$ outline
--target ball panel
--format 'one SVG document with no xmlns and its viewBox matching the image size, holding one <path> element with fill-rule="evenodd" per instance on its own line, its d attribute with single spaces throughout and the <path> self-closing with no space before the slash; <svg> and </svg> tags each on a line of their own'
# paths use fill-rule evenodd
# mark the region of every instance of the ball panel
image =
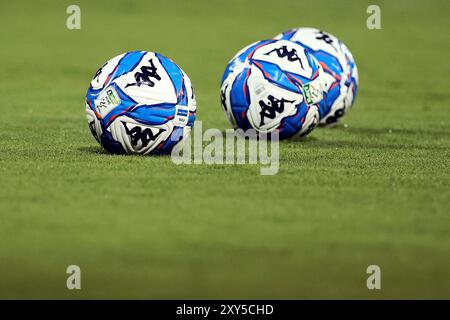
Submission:
<svg viewBox="0 0 450 320">
<path fill-rule="evenodd" d="M 142 58 L 135 68 L 117 77 L 114 81 L 126 95 L 133 98 L 137 103 L 150 105 L 164 102 L 173 103 L 177 103 L 177 95 L 171 78 L 157 57 L 154 53 L 147 53 Z"/>
<path fill-rule="evenodd" d="M 120 116 L 112 123 L 108 129 L 111 133 L 113 139 L 120 142 L 127 153 L 141 154 L 144 155 L 149 153 L 159 145 L 163 141 L 170 137 L 173 129 L 172 121 L 169 121 L 160 125 L 146 125 L 139 122 L 132 118 L 125 116 Z"/>
<path fill-rule="evenodd" d="M 266 44 L 263 48 L 258 48 L 253 55 L 252 59 L 255 60 L 265 61 L 278 66 L 281 70 L 296 74 L 297 74 L 306 78 L 310 78 L 312 76 L 313 70 L 307 57 L 304 48 L 292 42 L 284 40 L 278 41 Z"/>
<path fill-rule="evenodd" d="M 297 112 L 297 107 L 303 100 L 303 96 L 293 91 L 287 90 L 273 84 L 265 79 L 263 73 L 257 68 L 252 65 L 252 71 L 248 80 L 248 84 L 250 97 L 250 103 L 247 112 L 248 120 L 253 128 L 258 128 L 258 131 L 263 132 L 271 132 L 279 126 L 283 118 L 293 115 Z"/>
</svg>

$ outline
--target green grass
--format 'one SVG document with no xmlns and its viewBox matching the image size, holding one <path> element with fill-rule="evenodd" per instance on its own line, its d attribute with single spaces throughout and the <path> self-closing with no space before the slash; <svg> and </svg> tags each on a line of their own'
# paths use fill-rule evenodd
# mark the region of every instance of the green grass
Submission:
<svg viewBox="0 0 450 320">
<path fill-rule="evenodd" d="M 450 92 L 449 1 L 379 1 L 382 11 L 382 30 L 369 31 L 366 27 L 366 7 L 375 1 L 77 1 L 82 11 L 82 30 L 70 31 L 65 28 L 66 8 L 72 1 L 30 1 L 3 1 L 0 5 L 1 76 L 0 81 L 0 298 L 418 298 L 450 298 Z M 360 71 L 360 91 L 353 108 L 336 129 L 317 129 L 304 141 L 283 141 L 280 146 L 280 172 L 274 176 L 260 176 L 258 165 L 230 166 L 174 165 L 169 157 L 152 158 L 106 155 L 91 135 L 85 119 L 84 95 L 94 71 L 108 59 L 120 53 L 136 49 L 160 52 L 174 59 L 189 75 L 197 92 L 198 116 L 205 128 L 229 128 L 219 103 L 219 82 L 227 61 L 243 46 L 296 26 L 316 26 L 337 35 L 351 48 Z M 365 269 L 370 263 L 382 266 L 382 291 L 367 291 Z M 65 269 L 71 263 L 82 268 L 82 291 L 67 291 Z"/>
</svg>

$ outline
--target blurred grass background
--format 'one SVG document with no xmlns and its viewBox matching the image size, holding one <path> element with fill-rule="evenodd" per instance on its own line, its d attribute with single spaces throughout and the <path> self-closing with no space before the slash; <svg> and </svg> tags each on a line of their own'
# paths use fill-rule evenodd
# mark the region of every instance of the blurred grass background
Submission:
<svg viewBox="0 0 450 320">
<path fill-rule="evenodd" d="M 450 298 L 450 234 L 449 109 L 450 3 L 446 1 L 173 1 L 19 1 L 0 2 L 0 111 L 0 298 L 415 298 Z M 341 38 L 354 54 L 360 73 L 360 90 L 353 109 L 336 129 L 317 129 L 304 141 L 282 141 L 280 148 L 280 172 L 275 176 L 259 176 L 259 166 L 175 166 L 170 159 L 106 155 L 89 133 L 84 112 L 84 95 L 93 74 L 105 61 L 120 53 L 133 50 L 157 51 L 175 60 L 190 76 L 197 94 L 199 120 L 203 120 L 203 128 L 229 128 L 218 101 L 220 80 L 225 64 L 243 46 L 297 26 L 319 27 Z M 67 291 L 65 269 L 70 264 L 82 267 L 82 291 Z M 366 290 L 366 266 L 376 264 L 382 268 L 382 291 Z M 81 30 L 66 30 L 66 7 L 72 3 L 81 6 Z M 382 16 L 382 30 L 367 30 L 366 25 L 368 4 L 379 4 Z"/>
</svg>

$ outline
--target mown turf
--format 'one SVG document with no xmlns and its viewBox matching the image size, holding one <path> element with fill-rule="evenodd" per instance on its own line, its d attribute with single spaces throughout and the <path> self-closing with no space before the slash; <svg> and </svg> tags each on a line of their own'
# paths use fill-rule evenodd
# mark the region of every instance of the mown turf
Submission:
<svg viewBox="0 0 450 320">
<path fill-rule="evenodd" d="M 0 5 L 1 76 L 0 81 L 0 298 L 450 298 L 450 175 L 449 168 L 450 126 L 449 1 L 379 1 L 382 11 L 382 30 L 369 31 L 366 27 L 366 7 L 378 1 L 77 1 L 82 11 L 82 30 L 72 31 L 65 29 L 67 1 L 28 1 L 3 1 Z M 315 130 L 306 141 L 282 141 L 280 172 L 274 176 L 260 176 L 258 165 L 192 165 L 176 166 L 170 159 L 107 155 L 89 133 L 84 112 L 84 93 L 95 70 L 108 59 L 120 53 L 136 49 L 158 51 L 174 59 L 188 73 L 197 91 L 198 117 L 204 128 L 229 128 L 217 98 L 220 78 L 227 61 L 243 46 L 296 26 L 315 26 L 333 33 L 342 39 L 354 53 L 360 72 L 360 89 L 354 108 L 337 128 Z M 82 268 L 82 291 L 67 291 L 65 268 L 72 263 Z M 372 263 L 382 267 L 382 291 L 366 290 L 366 267 Z"/>
</svg>

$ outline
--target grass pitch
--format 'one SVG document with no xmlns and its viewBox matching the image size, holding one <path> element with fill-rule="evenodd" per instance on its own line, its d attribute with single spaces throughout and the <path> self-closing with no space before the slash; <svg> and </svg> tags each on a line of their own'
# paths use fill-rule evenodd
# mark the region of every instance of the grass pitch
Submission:
<svg viewBox="0 0 450 320">
<path fill-rule="evenodd" d="M 80 1 L 82 30 L 67 30 L 65 26 L 69 1 L 3 1 L 0 7 L 1 74 L 0 81 L 0 298 L 438 298 L 450 298 L 450 124 L 449 1 L 381 1 L 382 30 L 366 29 L 366 7 L 374 1 Z M 85 118 L 84 95 L 94 71 L 108 59 L 127 50 L 157 51 L 174 59 L 189 74 L 197 93 L 199 119 L 205 128 L 229 128 L 219 103 L 220 78 L 227 61 L 243 46 L 296 26 L 311 26 L 325 29 L 342 39 L 354 54 L 360 73 L 360 88 L 354 107 L 336 129 L 317 129 L 304 141 L 283 141 L 280 146 L 280 172 L 274 176 L 261 176 L 257 165 L 214 166 L 194 165 L 175 166 L 169 157 L 150 158 L 106 155 L 90 134 Z M 66 267 L 72 263 L 82 267 L 82 291 L 66 290 Z M 369 291 L 366 287 L 366 268 L 373 263 L 382 269 L 382 291 Z"/>
</svg>

